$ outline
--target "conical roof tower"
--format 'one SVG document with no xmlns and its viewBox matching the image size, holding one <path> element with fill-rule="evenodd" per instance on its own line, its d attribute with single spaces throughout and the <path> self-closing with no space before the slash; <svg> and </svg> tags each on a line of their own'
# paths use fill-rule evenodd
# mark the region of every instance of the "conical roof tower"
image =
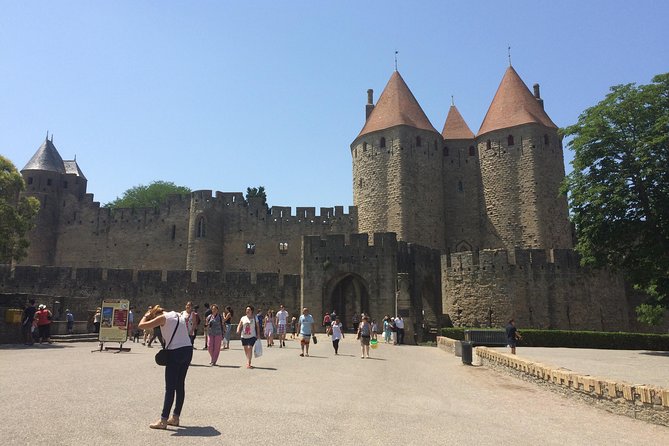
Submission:
<svg viewBox="0 0 669 446">
<path fill-rule="evenodd" d="M 455 105 L 451 105 L 442 131 L 442 137 L 446 140 L 474 139 L 475 136 L 466 123 L 464 119 Z"/>
<path fill-rule="evenodd" d="M 548 128 L 557 129 L 557 127 L 545 112 L 541 103 L 530 91 L 512 66 L 509 66 L 506 71 L 478 132 L 478 136 L 497 130 L 532 123 L 540 124 Z"/>
<path fill-rule="evenodd" d="M 46 171 L 54 172 L 62 174 L 66 173 L 66 171 L 63 160 L 54 145 L 52 141 L 47 138 L 21 171 L 31 170 Z"/>
<path fill-rule="evenodd" d="M 358 210 L 358 231 L 367 233 L 394 232 L 399 240 L 442 249 L 444 242 L 443 229 L 437 222 L 443 219 L 443 201 L 441 147 L 442 139 L 439 133 L 432 125 L 400 74 L 396 70 L 391 76 L 376 105 L 373 105 L 372 91 L 368 89 L 368 103 L 366 107 L 366 122 L 350 147 L 353 163 L 353 182 L 354 202 Z"/>
<path fill-rule="evenodd" d="M 366 121 L 364 127 L 358 135 L 358 137 L 375 131 L 382 130 L 401 125 L 405 125 L 420 129 L 437 132 L 427 117 L 407 85 L 398 71 L 394 71 L 389 80 L 372 112 Z"/>
</svg>

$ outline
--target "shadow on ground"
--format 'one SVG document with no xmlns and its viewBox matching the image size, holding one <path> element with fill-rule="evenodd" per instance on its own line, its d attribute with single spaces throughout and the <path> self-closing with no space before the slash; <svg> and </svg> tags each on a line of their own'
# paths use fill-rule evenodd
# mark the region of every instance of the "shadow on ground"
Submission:
<svg viewBox="0 0 669 446">
<path fill-rule="evenodd" d="M 221 432 L 211 426 L 180 426 L 171 436 L 197 437 L 209 437 L 220 436 Z"/>
</svg>

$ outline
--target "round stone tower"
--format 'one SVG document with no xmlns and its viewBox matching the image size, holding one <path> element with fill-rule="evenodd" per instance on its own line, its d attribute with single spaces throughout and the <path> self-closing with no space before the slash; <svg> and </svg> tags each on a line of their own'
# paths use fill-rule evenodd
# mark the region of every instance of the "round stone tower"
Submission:
<svg viewBox="0 0 669 446">
<path fill-rule="evenodd" d="M 487 216 L 487 236 L 486 247 L 551 249 L 550 248 L 572 248 L 571 234 L 566 196 L 560 193 L 560 186 L 565 174 L 561 139 L 558 135 L 556 126 L 545 112 L 537 84 L 534 96 L 513 68 L 509 65 L 476 137 L 480 162 L 484 199 L 484 206 Z"/>
<path fill-rule="evenodd" d="M 60 210 L 62 206 L 60 198 L 63 190 L 63 179 L 66 173 L 64 162 L 51 140 L 47 138 L 21 171 L 26 185 L 25 195 L 37 198 L 40 203 L 40 209 L 35 222 L 35 226 L 30 235 L 31 246 L 28 252 L 28 256 L 20 263 L 39 265 L 53 265 L 55 261 L 59 226 Z"/>
<path fill-rule="evenodd" d="M 399 73 L 394 71 L 375 107 L 373 103 L 372 92 L 368 90 L 367 118 L 364 127 L 350 146 L 353 163 L 353 180 L 354 202 L 358 209 L 358 231 L 370 233 L 379 232 L 395 232 L 400 240 L 440 249 L 444 248 L 442 171 L 441 154 L 442 138 L 430 122 Z"/>
</svg>

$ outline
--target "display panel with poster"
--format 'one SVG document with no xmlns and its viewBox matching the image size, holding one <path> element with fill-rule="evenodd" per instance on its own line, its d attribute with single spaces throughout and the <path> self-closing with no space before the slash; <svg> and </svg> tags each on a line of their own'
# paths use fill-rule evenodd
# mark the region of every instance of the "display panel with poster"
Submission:
<svg viewBox="0 0 669 446">
<path fill-rule="evenodd" d="M 128 318 L 129 306 L 129 300 L 117 299 L 107 299 L 102 301 L 102 312 L 99 336 L 99 342 L 116 342 L 123 343 L 127 341 Z"/>
</svg>

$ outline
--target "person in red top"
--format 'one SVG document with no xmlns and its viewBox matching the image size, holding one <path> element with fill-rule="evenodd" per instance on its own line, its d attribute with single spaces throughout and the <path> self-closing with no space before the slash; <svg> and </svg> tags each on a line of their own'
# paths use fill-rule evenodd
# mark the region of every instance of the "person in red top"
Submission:
<svg viewBox="0 0 669 446">
<path fill-rule="evenodd" d="M 323 326 L 328 337 L 329 335 L 330 337 L 331 323 L 331 318 L 330 314 L 326 312 L 323 319 Z"/>
<path fill-rule="evenodd" d="M 47 341 L 50 345 L 52 343 L 50 340 L 50 327 L 51 323 L 52 315 L 51 311 L 46 308 L 47 305 L 41 304 L 38 310 L 35 314 L 37 321 L 38 330 L 40 341 L 39 340 L 40 345 L 43 341 Z"/>
</svg>

